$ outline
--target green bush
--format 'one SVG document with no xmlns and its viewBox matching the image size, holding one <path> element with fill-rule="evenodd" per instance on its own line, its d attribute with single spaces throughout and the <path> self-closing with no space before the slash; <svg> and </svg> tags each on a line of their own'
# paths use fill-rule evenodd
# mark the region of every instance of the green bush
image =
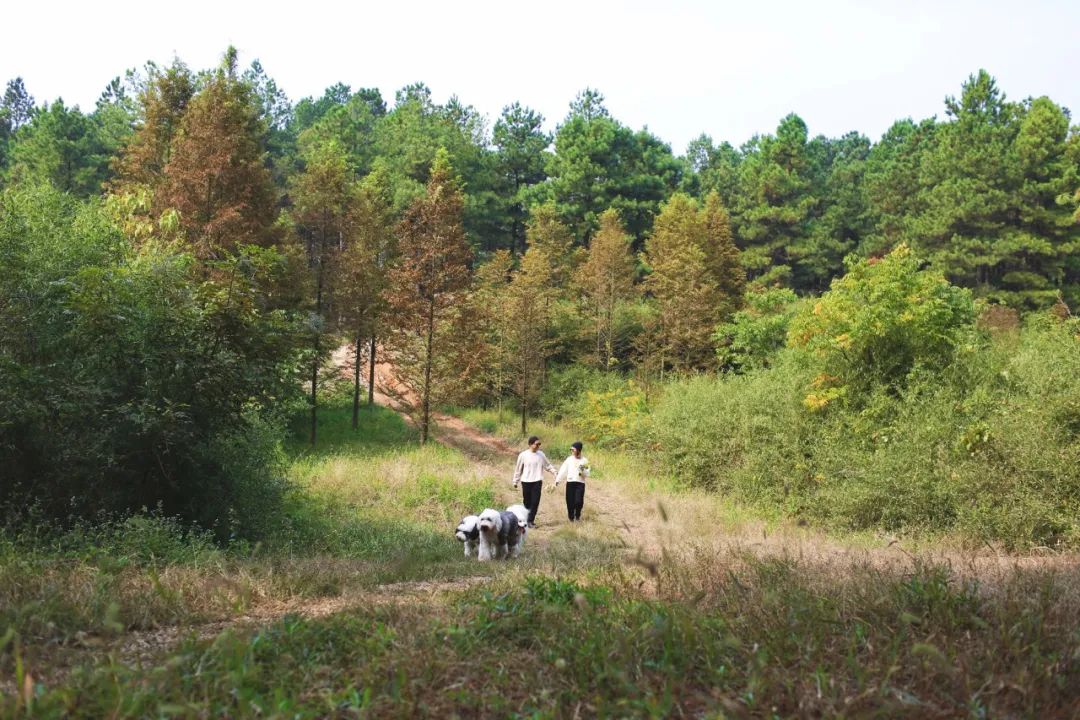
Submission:
<svg viewBox="0 0 1080 720">
<path fill-rule="evenodd" d="M 727 370 L 745 371 L 769 366 L 774 358 L 786 343 L 789 326 L 799 307 L 799 303 L 794 292 L 784 287 L 747 291 L 744 300 L 744 308 L 734 314 L 731 321 L 719 326 L 714 335 L 720 367 Z"/>
<path fill-rule="evenodd" d="M 916 367 L 947 368 L 961 344 L 972 341 L 975 313 L 970 291 L 951 285 L 940 273 L 920 269 L 920 262 L 904 244 L 884 258 L 849 262 L 847 274 L 833 282 L 830 289 L 812 307 L 799 313 L 790 324 L 789 344 L 807 351 L 809 361 L 817 370 L 812 391 L 805 400 L 809 408 L 821 409 L 837 398 L 857 396 L 880 386 L 899 388 Z"/>
<path fill-rule="evenodd" d="M 283 259 L 272 250 L 245 248 L 236 256 L 209 267 L 184 254 L 149 241 L 137 248 L 127 240 L 97 202 L 80 203 L 49 188 L 8 189 L 0 198 L 0 464 L 4 469 L 0 505 L 20 507 L 33 503 L 45 516 L 62 519 L 155 508 L 214 529 L 220 537 L 256 534 L 279 504 L 283 487 L 279 441 L 282 433 L 275 411 L 300 391 L 293 374 L 298 335 L 293 318 L 268 306 L 268 288 L 283 268 Z"/>
<path fill-rule="evenodd" d="M 719 489 L 743 500 L 844 529 L 958 533 L 978 544 L 988 541 L 1014 546 L 1080 544 L 1080 444 L 1077 440 L 1077 409 L 1080 405 L 1080 326 L 1074 321 L 1064 323 L 1035 317 L 1017 338 L 991 341 L 958 350 L 950 367 L 934 370 L 924 366 L 908 374 L 903 388 L 881 385 L 865 392 L 860 404 L 843 406 L 824 414 L 802 406 L 803 392 L 813 370 L 793 349 L 783 354 L 773 368 L 720 379 L 703 377 L 671 384 L 651 412 L 644 432 L 653 455 L 688 483 Z"/>
</svg>

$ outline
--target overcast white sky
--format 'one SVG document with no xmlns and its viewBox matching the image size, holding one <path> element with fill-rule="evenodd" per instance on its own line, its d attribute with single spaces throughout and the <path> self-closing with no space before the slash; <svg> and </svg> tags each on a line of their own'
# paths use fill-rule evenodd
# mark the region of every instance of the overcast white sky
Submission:
<svg viewBox="0 0 1080 720">
<path fill-rule="evenodd" d="M 241 2 L 194 0 L 171 4 L 140 1 L 58 3 L 13 0 L 0 14 L 5 30 L 0 47 L 0 82 L 21 75 L 38 103 L 58 97 L 89 110 L 109 79 L 150 59 L 167 64 L 175 54 L 195 70 L 216 65 L 226 45 L 237 45 L 244 66 L 257 57 L 293 101 L 340 81 L 357 88 L 375 86 L 390 103 L 395 90 L 416 80 L 427 83 L 440 103 L 453 93 L 494 120 L 504 105 L 517 100 L 544 113 L 551 128 L 565 116 L 569 100 L 586 85 L 601 90 L 613 116 L 636 129 L 646 125 L 680 153 L 701 131 L 738 145 L 755 133 L 773 131 L 780 117 L 794 110 L 806 120 L 812 134 L 839 135 L 854 128 L 876 139 L 897 118 L 942 115 L 944 96 L 957 93 L 966 76 L 983 66 L 1011 99 L 1045 95 L 1073 110 L 1080 109 L 1080 2 L 1073 0 L 983 1 L 915 0 L 793 0 L 789 2 L 709 2 L 698 0 L 640 2 L 436 0 L 420 2 Z"/>
</svg>

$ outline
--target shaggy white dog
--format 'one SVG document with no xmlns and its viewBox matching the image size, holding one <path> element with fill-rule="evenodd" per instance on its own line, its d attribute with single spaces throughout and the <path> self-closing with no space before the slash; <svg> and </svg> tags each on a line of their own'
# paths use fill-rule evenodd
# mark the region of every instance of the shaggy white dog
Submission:
<svg viewBox="0 0 1080 720">
<path fill-rule="evenodd" d="M 508 507 L 507 510 L 515 515 L 517 519 L 520 532 L 519 547 L 519 551 L 524 545 L 527 532 L 528 510 L 523 504 L 516 504 Z"/>
<path fill-rule="evenodd" d="M 475 515 L 469 515 L 464 517 L 455 532 L 455 537 L 463 544 L 465 557 L 470 557 L 477 554 L 479 542 L 479 528 L 478 530 L 479 517 Z"/>
<path fill-rule="evenodd" d="M 479 533 L 478 561 L 485 561 L 497 558 L 500 547 L 500 534 L 504 524 L 502 513 L 488 507 L 479 516 L 477 526 Z"/>
</svg>

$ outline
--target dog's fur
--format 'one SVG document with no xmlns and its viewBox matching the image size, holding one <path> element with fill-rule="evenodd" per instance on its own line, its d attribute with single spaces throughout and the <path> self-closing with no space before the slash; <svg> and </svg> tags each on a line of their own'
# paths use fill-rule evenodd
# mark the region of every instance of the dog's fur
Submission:
<svg viewBox="0 0 1080 720">
<path fill-rule="evenodd" d="M 522 533 L 520 528 L 518 516 L 513 512 L 508 510 L 501 513 L 502 523 L 498 536 L 499 548 L 503 557 L 507 559 L 516 558 L 520 553 Z"/>
<path fill-rule="evenodd" d="M 524 547 L 527 532 L 528 512 L 527 508 L 522 504 L 516 504 L 508 507 L 507 510 L 515 515 L 517 519 L 520 531 L 519 550 Z"/>
<path fill-rule="evenodd" d="M 502 531 L 504 522 L 502 513 L 488 507 L 479 516 L 478 526 L 479 536 L 478 561 L 485 561 L 491 560 L 496 558 L 500 549 L 500 535 Z M 516 528 L 516 515 L 514 524 Z"/>
<path fill-rule="evenodd" d="M 455 537 L 463 544 L 465 557 L 470 557 L 477 554 L 479 543 L 479 528 L 478 530 L 479 517 L 475 515 L 469 515 L 464 517 L 455 532 Z"/>
</svg>

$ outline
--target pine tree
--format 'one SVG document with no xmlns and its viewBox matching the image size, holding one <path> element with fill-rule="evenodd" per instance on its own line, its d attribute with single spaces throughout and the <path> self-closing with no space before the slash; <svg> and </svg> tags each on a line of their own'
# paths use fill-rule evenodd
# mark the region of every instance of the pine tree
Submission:
<svg viewBox="0 0 1080 720">
<path fill-rule="evenodd" d="M 587 258 L 580 266 L 576 276 L 576 286 L 582 290 L 584 312 L 591 322 L 596 344 L 597 367 L 610 368 L 615 359 L 616 330 L 615 323 L 615 313 L 620 304 L 637 294 L 634 287 L 634 261 L 631 251 L 631 238 L 623 227 L 617 210 L 609 209 L 600 215 L 598 232 L 592 238 Z"/>
<path fill-rule="evenodd" d="M 651 271 L 646 281 L 646 287 L 656 300 L 659 314 L 659 332 L 663 355 L 662 366 L 678 371 L 687 371 L 707 367 L 714 363 L 711 338 L 716 325 L 715 309 L 721 304 L 721 294 L 708 266 L 709 258 L 703 250 L 701 239 L 704 234 L 703 217 L 694 201 L 686 194 L 676 193 L 662 208 L 655 221 L 653 232 L 646 244 L 646 262 Z"/>
<path fill-rule="evenodd" d="M 463 316 L 471 280 L 470 264 L 472 253 L 467 243 L 463 226 L 464 198 L 445 149 L 440 149 L 436 155 L 426 193 L 411 204 L 399 226 L 399 263 L 389 272 L 387 346 L 392 355 L 400 387 L 388 387 L 419 427 L 421 444 L 428 440 L 432 407 L 453 398 L 469 380 L 474 366 L 469 354 L 475 350 L 473 330 L 468 317 Z"/>
</svg>

